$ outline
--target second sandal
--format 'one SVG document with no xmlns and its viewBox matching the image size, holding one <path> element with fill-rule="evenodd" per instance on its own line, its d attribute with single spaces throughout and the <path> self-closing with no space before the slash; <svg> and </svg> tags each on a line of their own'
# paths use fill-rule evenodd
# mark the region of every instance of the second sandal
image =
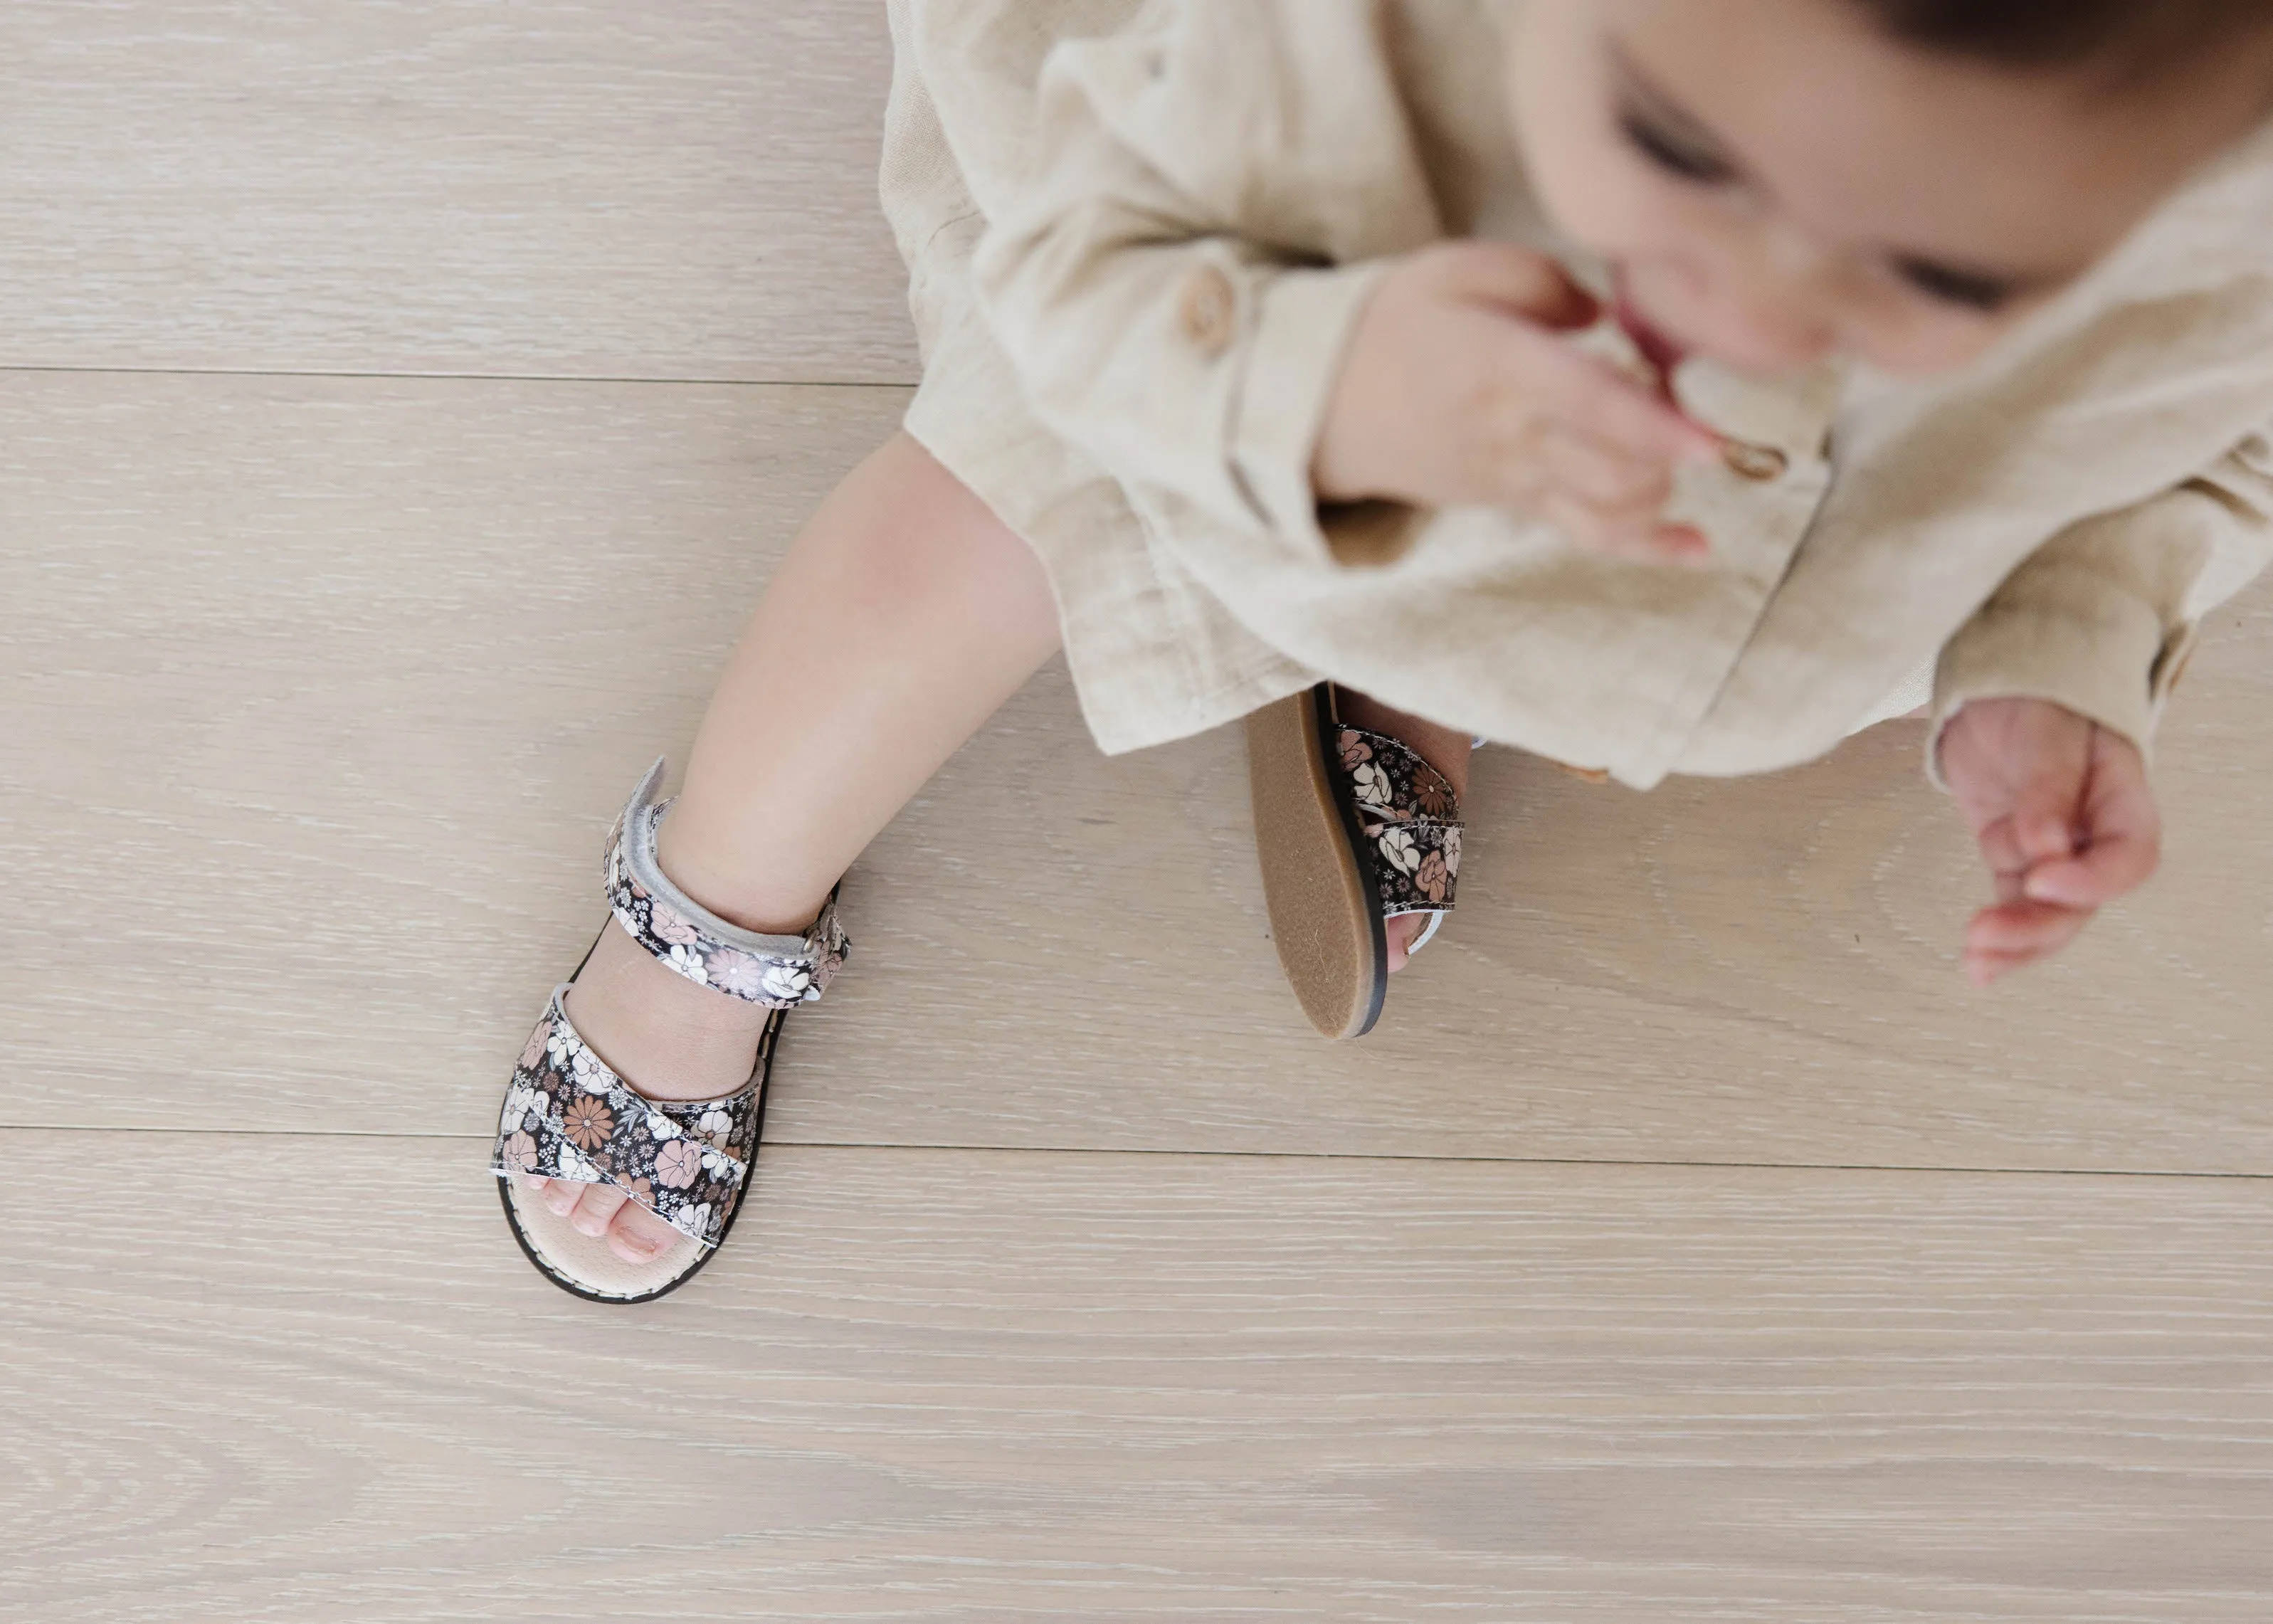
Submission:
<svg viewBox="0 0 2273 1624">
<path fill-rule="evenodd" d="M 1272 936 L 1282 966 L 1305 1013 L 1322 1034 L 1339 1040 L 1369 1032 L 1382 1012 L 1389 974 L 1385 919 L 1416 913 L 1432 916 L 1411 951 L 1426 944 L 1454 905 L 1462 828 L 1452 785 L 1410 747 L 1392 737 L 1344 725 L 1337 716 L 1333 685 L 1323 683 L 1251 713 L 1246 726 L 1257 843 Z"/>
</svg>

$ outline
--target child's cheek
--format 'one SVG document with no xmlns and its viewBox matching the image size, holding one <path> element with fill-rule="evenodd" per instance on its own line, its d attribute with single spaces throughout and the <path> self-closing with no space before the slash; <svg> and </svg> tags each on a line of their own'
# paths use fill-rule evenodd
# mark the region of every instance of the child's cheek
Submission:
<svg viewBox="0 0 2273 1624">
<path fill-rule="evenodd" d="M 1990 315 L 1937 310 L 1914 296 L 1899 294 L 1850 319 L 1844 344 L 1849 352 L 1890 377 L 1922 378 L 1954 372 L 1971 363 L 2023 319 L 2034 305 Z"/>
<path fill-rule="evenodd" d="M 1509 117 L 1533 194 L 1557 233 L 1597 255 L 1617 262 L 1665 249 L 1669 204 L 1686 200 L 1667 198 L 1665 179 L 1647 168 L 1618 134 L 1611 114 L 1608 87 L 1586 52 L 1558 37 L 1566 30 L 1542 26 L 1537 48 L 1519 49 L 1509 63 Z M 1534 16 L 1560 8 L 1534 8 Z"/>
</svg>

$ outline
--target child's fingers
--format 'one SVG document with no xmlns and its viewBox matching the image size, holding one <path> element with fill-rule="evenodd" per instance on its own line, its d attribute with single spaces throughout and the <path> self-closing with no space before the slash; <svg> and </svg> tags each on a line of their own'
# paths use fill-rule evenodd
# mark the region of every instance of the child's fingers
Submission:
<svg viewBox="0 0 2273 1624">
<path fill-rule="evenodd" d="M 1542 452 L 1550 469 L 1549 487 L 1534 503 L 1542 515 L 1579 544 L 1623 556 L 1682 562 L 1701 562 L 1710 558 L 1710 543 L 1692 526 L 1668 524 L 1660 516 L 1672 492 L 1671 470 L 1662 463 L 1634 456 L 1592 437 L 1558 426 L 1542 435 Z"/>
<path fill-rule="evenodd" d="M 2012 838 L 2024 865 L 2030 866 L 2070 856 L 2077 848 L 2077 824 L 2083 789 L 2083 763 L 2079 759 L 2072 764 L 2056 758 L 2039 761 L 2015 790 L 2011 815 Z"/>
<path fill-rule="evenodd" d="M 2013 898 L 2019 895 L 2022 878 L 2029 864 L 2022 853 L 2012 817 L 2007 814 L 1984 824 L 1977 833 L 1977 843 L 1984 861 L 1999 881 L 2001 899 L 2012 899 L 2005 896 L 2003 888 L 2009 883 Z"/>
<path fill-rule="evenodd" d="M 1978 912 L 1966 932 L 1965 949 L 1969 959 L 1976 957 L 2022 960 L 2049 956 L 2070 944 L 2093 916 L 2092 910 L 2063 907 L 2026 899 L 2001 903 Z"/>
<path fill-rule="evenodd" d="M 1975 986 L 1985 988 L 2010 972 L 2037 961 L 2043 956 L 2033 952 L 2012 955 L 1972 952 L 1969 951 L 1963 959 L 1965 973 Z"/>
<path fill-rule="evenodd" d="M 1662 460 L 1632 454 L 1617 446 L 1559 425 L 1542 435 L 1542 452 L 1551 466 L 1554 475 L 1577 499 L 1608 508 L 1657 510 L 1671 498 L 1673 470 Z"/>
<path fill-rule="evenodd" d="M 1673 524 L 1658 524 L 1651 536 L 1651 554 L 1686 565 L 1701 566 L 1710 563 L 1713 556 L 1711 543 L 1702 531 L 1692 526 Z"/>
<path fill-rule="evenodd" d="M 2026 893 L 2039 900 L 2074 906 L 2095 906 L 2129 892 L 2149 878 L 2160 862 L 2161 818 L 2136 748 L 2103 730 L 2095 738 L 2092 752 L 2092 781 L 2084 801 L 2082 841 L 2073 856 L 2035 864 L 2027 876 Z"/>
<path fill-rule="evenodd" d="M 1459 299 L 1501 307 L 1538 325 L 1561 329 L 1581 328 L 1592 324 L 1601 314 L 1600 302 L 1550 257 L 1513 244 L 1474 241 L 1441 244 L 1425 251 L 1427 272 L 1438 288 Z"/>
<path fill-rule="evenodd" d="M 1534 507 L 1538 515 L 1569 540 L 1589 549 L 1624 557 L 1690 564 L 1709 561 L 1711 549 L 1706 538 L 1692 527 L 1661 523 L 1654 506 L 1627 508 L 1609 508 L 1580 500 L 1558 489 L 1540 496 Z"/>
<path fill-rule="evenodd" d="M 1624 455 L 1669 468 L 1683 462 L 1718 461 L 1724 447 L 1722 439 L 1608 364 L 1557 342 L 1541 345 L 1534 335 L 1523 335 L 1535 342 L 1524 345 L 1523 366 L 1532 376 L 1528 408 L 1575 433 L 1594 440 Z"/>
<path fill-rule="evenodd" d="M 2137 887 L 2151 876 L 2159 861 L 2158 840 L 2127 834 L 2118 833 L 2094 837 L 2089 845 L 2077 856 L 2039 863 L 2029 870 L 2024 883 L 2025 896 L 2040 902 L 2074 907 L 2093 907 L 2119 898 Z"/>
</svg>

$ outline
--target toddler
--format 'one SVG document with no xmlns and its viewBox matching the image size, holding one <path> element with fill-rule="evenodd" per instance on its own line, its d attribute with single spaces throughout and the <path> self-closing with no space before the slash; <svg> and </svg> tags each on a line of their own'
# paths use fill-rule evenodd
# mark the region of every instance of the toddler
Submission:
<svg viewBox="0 0 2273 1624">
<path fill-rule="evenodd" d="M 1258 839 L 1275 940 L 1304 1010 L 1330 1034 L 1369 1027 L 1387 982 L 1452 906 L 1468 748 L 1482 735 L 1644 789 L 1669 774 L 1764 772 L 1816 756 L 1870 722 L 1929 706 L 1929 766 L 1974 830 L 1997 897 L 1967 928 L 1964 963 L 1978 981 L 2051 954 L 2156 866 L 2159 828 L 2144 753 L 2202 616 L 2257 572 L 2273 534 L 2273 0 L 900 0 L 883 176 L 926 365 L 904 429 L 837 488 L 791 549 L 721 682 L 674 801 L 648 775 L 607 844 L 610 922 L 531 1034 L 506 1095 L 494 1166 L 513 1233 L 556 1284 L 606 1302 L 645 1301 L 686 1280 L 724 1239 L 746 1193 L 774 1039 L 786 1010 L 819 995 L 844 957 L 834 887 L 859 851 L 957 746 L 1061 646 L 1100 747 L 1128 751 L 1246 717 Z"/>
</svg>

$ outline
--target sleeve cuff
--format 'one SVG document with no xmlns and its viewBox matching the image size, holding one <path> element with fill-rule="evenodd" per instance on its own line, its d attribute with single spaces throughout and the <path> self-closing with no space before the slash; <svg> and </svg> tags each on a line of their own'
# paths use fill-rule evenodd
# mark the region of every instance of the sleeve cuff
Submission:
<svg viewBox="0 0 2273 1624">
<path fill-rule="evenodd" d="M 2053 702 L 2123 736 L 2148 756 L 2157 720 L 2193 640 L 2192 624 L 2167 629 L 2150 604 L 2103 577 L 2080 575 L 2062 581 L 2055 601 L 2037 594 L 2025 607 L 1990 602 L 1945 646 L 1938 661 L 1926 756 L 1927 775 L 1939 788 L 1948 789 L 1939 763 L 1942 736 L 1949 723 L 1968 703 L 1994 698 L 2027 697 Z"/>
<path fill-rule="evenodd" d="M 1384 503 L 1357 504 L 1321 514 L 1311 481 L 1311 462 L 1352 331 L 1389 264 L 1377 261 L 1348 267 L 1283 271 L 1273 277 L 1262 298 L 1233 424 L 1230 460 L 1248 500 L 1269 530 L 1320 560 L 1358 565 L 1390 562 L 1409 545 L 1416 515 Z"/>
</svg>

